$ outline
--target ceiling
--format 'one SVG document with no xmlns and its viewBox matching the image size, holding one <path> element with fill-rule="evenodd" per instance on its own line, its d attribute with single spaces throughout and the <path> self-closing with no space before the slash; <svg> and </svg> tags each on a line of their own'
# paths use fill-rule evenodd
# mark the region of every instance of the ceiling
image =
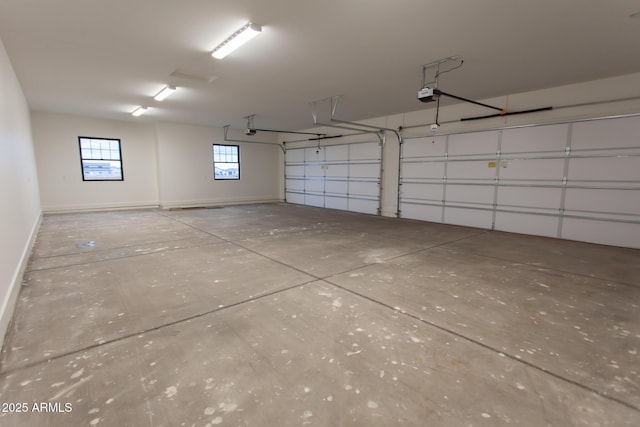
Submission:
<svg viewBox="0 0 640 427">
<path fill-rule="evenodd" d="M 313 126 L 309 102 L 342 94 L 336 117 L 346 120 L 357 120 L 423 109 L 425 105 L 415 99 L 421 85 L 422 65 L 455 54 L 465 59 L 463 67 L 440 77 L 440 89 L 468 98 L 480 99 L 631 73 L 640 72 L 640 18 L 629 17 L 640 10 L 640 0 L 548 0 L 526 1 L 504 0 L 465 1 L 453 0 L 183 0 L 0 0 L 0 36 L 32 110 L 147 122 L 159 121 L 245 128 L 244 116 L 255 114 L 255 127 L 296 130 Z M 263 26 L 263 34 L 221 61 L 211 58 L 213 47 L 250 20 Z M 165 84 L 178 85 L 179 91 L 161 103 L 151 99 Z M 136 119 L 129 114 L 138 105 L 149 106 L 147 114 Z"/>
</svg>

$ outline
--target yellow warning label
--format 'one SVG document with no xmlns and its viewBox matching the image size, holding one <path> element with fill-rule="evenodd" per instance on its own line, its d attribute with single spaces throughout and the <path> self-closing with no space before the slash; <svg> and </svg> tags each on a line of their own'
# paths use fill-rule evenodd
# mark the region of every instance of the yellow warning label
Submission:
<svg viewBox="0 0 640 427">
<path fill-rule="evenodd" d="M 491 168 L 495 168 L 497 165 L 498 164 L 494 161 L 490 161 L 492 162 L 488 162 L 488 167 Z"/>
</svg>

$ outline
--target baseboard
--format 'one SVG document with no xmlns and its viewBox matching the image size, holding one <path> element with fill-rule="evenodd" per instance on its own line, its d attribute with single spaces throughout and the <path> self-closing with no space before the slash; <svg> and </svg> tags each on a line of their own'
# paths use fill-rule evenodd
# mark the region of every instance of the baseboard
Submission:
<svg viewBox="0 0 640 427">
<path fill-rule="evenodd" d="M 51 206 L 43 207 L 43 213 L 47 214 L 54 213 L 69 213 L 94 212 L 124 210 L 147 209 L 151 209 L 160 207 L 158 203 L 136 203 L 132 204 L 127 203 L 123 204 L 110 204 L 88 205 L 57 206 Z"/>
<path fill-rule="evenodd" d="M 228 206 L 239 205 L 256 204 L 279 203 L 283 202 L 283 200 L 278 198 L 268 198 L 266 199 L 245 199 L 201 200 L 189 200 L 179 201 L 163 202 L 160 207 L 163 209 L 174 209 L 197 208 Z"/>
<path fill-rule="evenodd" d="M 28 264 L 29 260 L 42 220 L 42 213 L 40 213 L 32 230 L 27 244 L 24 249 L 18 265 L 15 272 L 8 291 L 0 308 L 0 336 L 3 349 L 5 341 L 14 312 L 16 304 L 22 284 L 24 273 Z"/>
</svg>

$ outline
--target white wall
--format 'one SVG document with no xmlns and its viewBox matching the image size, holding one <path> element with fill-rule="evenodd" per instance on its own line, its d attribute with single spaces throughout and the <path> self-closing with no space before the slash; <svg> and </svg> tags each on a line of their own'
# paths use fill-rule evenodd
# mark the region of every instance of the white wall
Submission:
<svg viewBox="0 0 640 427">
<path fill-rule="evenodd" d="M 163 123 L 157 123 L 156 128 L 157 132 L 158 176 L 161 206 L 166 208 L 175 207 L 278 201 L 282 200 L 282 151 L 277 145 L 236 142 L 225 142 L 223 129 L 219 128 Z M 213 159 L 212 148 L 213 144 L 240 145 L 240 180 L 213 180 Z M 258 134 L 251 140 L 273 142 L 263 134 Z M 240 140 L 250 138 L 243 135 L 230 133 L 228 138 Z"/>
<path fill-rule="evenodd" d="M 151 124 L 88 118 L 53 113 L 33 112 L 32 117 L 33 131 L 41 194 L 42 207 L 45 212 L 153 206 L 158 206 L 158 195 L 154 128 Z M 100 137 L 120 139 L 124 174 L 124 181 L 83 181 L 82 176 L 78 143 L 78 136 Z"/>
<path fill-rule="evenodd" d="M 283 200 L 282 189 L 283 170 L 281 149 L 275 145 L 227 142 L 240 145 L 241 179 L 237 181 L 214 181 L 212 145 L 216 143 L 225 144 L 222 128 L 141 121 L 107 120 L 53 113 L 35 112 L 32 115 L 33 131 L 43 211 L 48 212 L 151 207 L 180 207 L 278 201 Z M 121 139 L 124 181 L 83 181 L 82 177 L 78 144 L 78 136 L 113 138 Z M 255 141 L 265 140 L 264 135 L 257 135 Z"/>
<path fill-rule="evenodd" d="M 34 155 L 29 110 L 21 88 L 5 50 L 4 46 L 0 40 L 0 191 L 3 207 L 0 211 L 0 273 L 0 341 L 3 340 L 11 317 L 33 241 L 39 225 L 41 214 L 36 166 Z"/>
</svg>

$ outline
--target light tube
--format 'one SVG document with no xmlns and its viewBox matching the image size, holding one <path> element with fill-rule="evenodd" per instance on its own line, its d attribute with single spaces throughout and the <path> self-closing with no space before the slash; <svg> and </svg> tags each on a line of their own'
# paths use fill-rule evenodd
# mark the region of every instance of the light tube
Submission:
<svg viewBox="0 0 640 427">
<path fill-rule="evenodd" d="M 248 23 L 229 37 L 214 49 L 212 53 L 213 58 L 222 59 L 232 52 L 234 51 L 256 36 L 261 33 L 262 29 L 261 26 L 253 23 Z"/>
<path fill-rule="evenodd" d="M 162 89 L 159 93 L 155 95 L 154 99 L 157 101 L 161 101 L 163 100 L 172 94 L 176 91 L 176 87 L 172 86 L 166 86 L 166 87 Z"/>
<path fill-rule="evenodd" d="M 142 106 L 138 107 L 131 113 L 134 117 L 138 117 L 145 113 L 147 109 L 147 107 L 140 107 Z"/>
</svg>

